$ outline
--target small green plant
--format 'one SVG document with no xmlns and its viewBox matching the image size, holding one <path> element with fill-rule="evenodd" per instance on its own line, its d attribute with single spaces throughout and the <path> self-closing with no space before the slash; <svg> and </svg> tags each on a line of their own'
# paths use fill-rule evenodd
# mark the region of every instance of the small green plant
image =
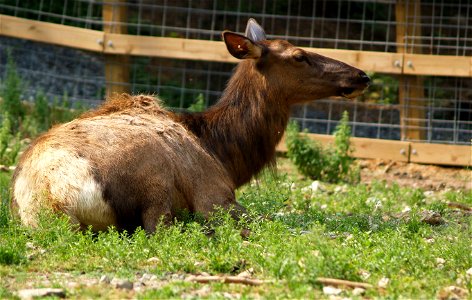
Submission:
<svg viewBox="0 0 472 300">
<path fill-rule="evenodd" d="M 12 165 L 16 162 L 21 146 L 20 140 L 19 133 L 15 134 L 12 133 L 11 120 L 8 113 L 4 113 L 1 125 L 0 132 L 0 164 L 5 165 Z"/>
<path fill-rule="evenodd" d="M 36 119 L 38 128 L 41 131 L 46 131 L 51 126 L 50 119 L 50 108 L 48 104 L 48 101 L 46 97 L 43 92 L 40 91 L 36 96 L 35 102 L 34 105 L 33 117 Z"/>
<path fill-rule="evenodd" d="M 191 104 L 188 108 L 188 111 L 193 112 L 201 112 L 205 110 L 205 99 L 202 93 L 199 93 L 195 100 L 195 102 Z"/>
<path fill-rule="evenodd" d="M 56 96 L 51 104 L 43 93 L 40 92 L 36 95 L 35 102 L 29 105 L 26 105 L 27 111 L 20 128 L 22 137 L 26 137 L 33 138 L 42 132 L 46 131 L 53 125 L 67 122 L 77 117 L 86 110 L 86 107 L 80 104 L 76 105 L 72 107 L 66 93 L 62 98 Z"/>
<path fill-rule="evenodd" d="M 49 125 L 51 126 L 57 124 L 68 122 L 72 120 L 77 117 L 84 112 L 87 108 L 86 106 L 79 103 L 72 105 L 66 92 L 61 98 L 55 97 L 53 102 L 49 109 Z"/>
<path fill-rule="evenodd" d="M 77 106 L 74 110 L 71 106 L 66 93 L 60 100 L 57 97 L 52 105 L 49 104 L 47 98 L 43 92 L 39 92 L 36 96 L 34 103 L 22 103 L 21 98 L 22 81 L 16 70 L 16 67 L 10 52 L 8 52 L 8 60 L 6 68 L 6 75 L 0 90 L 1 94 L 0 103 L 0 164 L 10 166 L 15 164 L 22 146 L 22 139 L 27 138 L 34 138 L 39 134 L 49 129 L 52 125 L 69 121 L 76 117 L 86 109 L 82 106 Z"/>
<path fill-rule="evenodd" d="M 21 94 L 22 84 L 20 76 L 17 72 L 15 63 L 12 56 L 11 51 L 8 51 L 7 57 L 6 74 L 1 92 L 2 100 L 0 103 L 0 110 L 4 113 L 8 113 L 8 118 L 10 119 L 11 127 L 10 129 L 14 132 L 18 132 L 19 127 L 23 118 L 25 114 L 25 110 L 21 101 Z"/>
<path fill-rule="evenodd" d="M 334 136 L 335 140 L 333 145 L 324 149 L 320 143 L 312 140 L 305 134 L 300 134 L 298 126 L 295 122 L 290 123 L 287 129 L 287 138 L 288 156 L 297 167 L 302 174 L 313 179 L 317 179 L 328 182 L 355 182 L 359 181 L 359 171 L 353 164 L 354 160 L 350 155 L 352 151 L 350 143 L 351 132 L 348 123 L 348 113 L 344 112 L 342 118 L 335 131 Z"/>
<path fill-rule="evenodd" d="M 9 188 L 8 188 L 10 184 L 10 174 L 6 172 L 0 172 L 0 230 L 8 225 L 10 220 L 10 197 Z"/>
<path fill-rule="evenodd" d="M 393 76 L 389 75 L 382 74 L 376 73 L 368 73 L 372 83 L 366 91 L 361 97 L 365 103 L 366 102 L 384 104 L 394 104 L 398 103 L 398 79 Z"/>
<path fill-rule="evenodd" d="M 351 127 L 348 125 L 349 119 L 348 111 L 344 111 L 341 119 L 334 133 L 334 147 L 327 148 L 328 154 L 329 152 L 327 162 L 330 167 L 326 171 L 329 175 L 326 177 L 332 178 L 336 181 L 340 181 L 355 182 L 359 181 L 359 171 L 353 166 L 354 159 L 351 157 L 352 149 L 350 141 L 351 135 Z"/>
<path fill-rule="evenodd" d="M 301 173 L 312 178 L 321 178 L 322 174 L 324 161 L 325 159 L 322 146 L 319 142 L 312 140 L 311 141 L 307 135 L 300 134 L 298 125 L 294 122 L 290 122 L 287 128 L 286 135 L 287 133 L 287 140 L 288 156 Z"/>
</svg>

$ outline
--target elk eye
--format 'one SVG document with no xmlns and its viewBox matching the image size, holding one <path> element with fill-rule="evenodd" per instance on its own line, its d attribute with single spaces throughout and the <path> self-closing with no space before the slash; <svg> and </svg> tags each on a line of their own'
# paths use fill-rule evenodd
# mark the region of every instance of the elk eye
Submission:
<svg viewBox="0 0 472 300">
<path fill-rule="evenodd" d="M 298 62 L 304 62 L 304 61 L 308 62 L 307 58 L 304 54 L 300 53 L 294 55 L 294 59 Z"/>
</svg>

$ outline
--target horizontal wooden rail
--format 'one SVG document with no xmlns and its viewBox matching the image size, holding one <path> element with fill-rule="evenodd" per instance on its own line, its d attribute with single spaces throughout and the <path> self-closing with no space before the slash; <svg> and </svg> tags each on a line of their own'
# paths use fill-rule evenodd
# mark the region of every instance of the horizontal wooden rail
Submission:
<svg viewBox="0 0 472 300">
<path fill-rule="evenodd" d="M 201 40 L 197 40 L 177 38 L 159 37 L 141 36 L 117 34 L 105 34 L 105 53 L 114 54 L 121 54 L 143 56 L 150 56 L 170 58 L 224 62 L 229 62 L 234 63 L 238 61 L 229 54 L 222 42 Z"/>
<path fill-rule="evenodd" d="M 397 161 L 431 164 L 458 166 L 472 166 L 472 146 L 468 145 L 448 145 L 387 140 L 352 137 L 351 144 L 354 150 L 352 156 L 358 158 L 381 159 Z M 306 135 L 311 139 L 319 142 L 324 145 L 334 143 L 334 136 L 330 135 L 312 134 Z M 277 151 L 286 153 L 287 149 L 285 139 L 282 140 L 277 147 Z"/>
<path fill-rule="evenodd" d="M 464 77 L 468 77 L 472 76 L 472 57 L 462 56 L 448 56 L 444 55 L 438 56 L 434 55 L 414 54 L 404 54 L 403 61 L 403 73 L 413 75 L 430 75 L 443 76 Z"/>
<path fill-rule="evenodd" d="M 102 52 L 104 50 L 103 43 L 103 32 L 63 25 L 24 19 L 0 14 L 0 35 L 2 35 L 30 40 L 74 48 L 98 52 Z"/>
<path fill-rule="evenodd" d="M 229 55 L 222 42 L 176 38 L 141 36 L 107 33 L 99 31 L 20 18 L 6 15 L 0 15 L 0 35 L 25 39 L 103 53 L 161 57 L 181 59 L 199 60 L 235 63 L 236 59 Z M 464 56 L 444 56 L 382 52 L 313 48 L 304 48 L 305 50 L 314 52 L 346 62 L 367 71 L 383 73 L 464 77 L 472 77 L 472 57 Z"/>
</svg>

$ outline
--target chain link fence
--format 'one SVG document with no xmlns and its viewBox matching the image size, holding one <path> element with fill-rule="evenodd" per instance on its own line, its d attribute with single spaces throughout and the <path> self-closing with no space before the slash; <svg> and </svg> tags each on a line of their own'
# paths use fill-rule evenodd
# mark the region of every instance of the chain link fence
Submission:
<svg viewBox="0 0 472 300">
<path fill-rule="evenodd" d="M 226 29 L 243 32 L 248 18 L 253 17 L 264 27 L 269 37 L 285 39 L 298 46 L 308 47 L 385 52 L 397 52 L 401 43 L 404 53 L 438 54 L 437 59 L 441 61 L 441 55 L 464 57 L 472 56 L 472 3 L 468 1 L 431 0 L 427 1 L 404 1 L 406 11 L 398 11 L 397 1 L 384 0 L 380 1 L 306 1 L 300 0 L 274 1 L 210 1 L 176 1 L 168 0 L 116 1 L 72 0 L 61 1 L 1 0 L 0 14 L 102 31 L 105 25 L 125 27 L 128 35 L 157 36 L 220 41 L 221 31 Z M 421 133 L 421 140 L 438 143 L 469 144 L 472 137 L 472 81 L 470 77 L 421 76 L 421 81 L 402 80 L 406 76 L 380 73 L 371 73 L 372 84 L 358 102 L 339 100 L 321 100 L 295 107 L 291 116 L 312 133 L 331 134 L 345 109 L 349 112 L 354 136 L 398 140 L 402 139 L 402 128 L 415 125 Z M 10 52 L 24 81 L 24 97 L 32 102 L 39 91 L 51 98 L 66 97 L 72 102 L 81 102 L 93 106 L 104 100 L 107 81 L 105 74 L 106 55 L 7 37 L 0 37 L 0 76 L 4 76 L 7 53 Z M 172 109 L 183 110 L 199 99 L 204 99 L 206 106 L 216 103 L 235 65 L 226 63 L 137 56 L 131 56 L 127 63 L 130 75 L 127 87 L 131 93 L 148 93 L 158 95 Z M 119 19 L 104 23 L 102 15 L 104 5 L 113 5 L 116 9 L 123 8 L 126 12 L 126 23 Z M 399 26 L 416 29 L 408 32 L 399 40 Z M 407 16 L 401 25 L 398 17 L 401 12 Z M 419 90 L 423 92 L 410 95 L 408 90 Z M 411 115 L 408 111 L 422 111 L 420 115 Z M 409 119 L 417 122 L 413 125 L 405 124 Z"/>
</svg>

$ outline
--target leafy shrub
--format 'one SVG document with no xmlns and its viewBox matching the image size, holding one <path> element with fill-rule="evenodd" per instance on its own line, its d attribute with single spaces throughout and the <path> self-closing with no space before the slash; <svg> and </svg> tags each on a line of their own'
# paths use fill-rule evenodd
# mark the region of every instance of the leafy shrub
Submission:
<svg viewBox="0 0 472 300">
<path fill-rule="evenodd" d="M 339 182 L 341 181 L 354 183 L 359 181 L 359 169 L 353 164 L 354 160 L 349 156 L 352 151 L 350 143 L 351 131 L 348 122 L 348 113 L 344 112 L 342 118 L 335 131 L 334 136 L 334 144 L 324 149 L 319 142 L 311 140 L 306 134 L 300 134 L 298 126 L 295 122 L 290 123 L 287 129 L 287 140 L 288 156 L 302 174 L 315 180 L 317 179 L 328 182 Z"/>
<path fill-rule="evenodd" d="M 10 197 L 9 188 L 8 188 L 10 184 L 10 177 L 8 174 L 4 174 L 0 172 L 0 231 L 5 227 L 9 225 L 10 217 Z"/>
<path fill-rule="evenodd" d="M 321 178 L 325 159 L 322 146 L 319 142 L 312 140 L 307 136 L 299 133 L 299 128 L 296 122 L 291 122 L 288 126 L 286 133 L 287 133 L 287 140 L 288 156 L 301 173 L 312 178 Z"/>
<path fill-rule="evenodd" d="M 58 124 L 67 122 L 77 117 L 84 112 L 86 108 L 84 106 L 78 105 L 73 109 L 66 94 L 61 98 L 55 97 L 53 102 L 49 103 L 45 95 L 40 91 L 35 98 L 35 102 L 25 104 L 26 114 L 21 125 L 21 135 L 23 138 L 28 137 L 34 137 L 43 132 L 48 130 L 52 126 Z"/>
<path fill-rule="evenodd" d="M 370 85 L 368 90 L 361 96 L 362 101 L 370 103 L 389 104 L 394 104 L 398 103 L 398 78 L 391 75 L 382 74 L 376 73 L 370 73 L 368 74 L 371 79 L 372 84 Z"/>
<path fill-rule="evenodd" d="M 21 89 L 23 85 L 10 52 L 9 51 L 6 69 L 6 76 L 1 89 L 0 108 L 0 165 L 13 165 L 15 164 L 22 146 L 22 139 L 29 138 L 33 138 L 39 134 L 49 129 L 52 125 L 69 121 L 81 114 L 86 108 L 79 106 L 75 109 L 71 108 L 67 95 L 65 95 L 60 99 L 56 97 L 51 105 L 42 91 L 37 94 L 34 103 L 21 102 Z"/>
<path fill-rule="evenodd" d="M 55 97 L 53 102 L 49 109 L 49 127 L 53 125 L 68 122 L 77 117 L 85 111 L 87 107 L 80 103 L 76 103 L 73 106 L 69 100 L 69 99 L 67 94 L 63 94 L 62 98 Z"/>
<path fill-rule="evenodd" d="M 10 51 L 8 51 L 7 60 L 6 70 L 6 74 L 5 78 L 1 92 L 2 100 L 0 103 L 0 111 L 8 114 L 8 118 L 10 119 L 11 129 L 12 131 L 17 132 L 22 119 L 25 114 L 25 110 L 21 102 L 21 94 L 22 84 L 21 79 L 18 73 L 17 74 L 16 66 Z"/>
<path fill-rule="evenodd" d="M 5 165 L 12 165 L 16 162 L 21 146 L 20 138 L 19 133 L 13 135 L 11 125 L 11 120 L 8 113 L 4 113 L 2 119 L 0 130 L 0 164 Z"/>
<path fill-rule="evenodd" d="M 12 265 L 19 264 L 23 261 L 25 260 L 24 250 L 19 247 L 14 242 L 10 242 L 6 241 L 8 242 L 4 244 L 2 243 L 0 246 L 0 265 Z"/>
<path fill-rule="evenodd" d="M 0 164 L 6 162 L 11 165 L 15 160 L 19 150 L 20 138 L 35 137 L 40 133 L 45 131 L 55 124 L 67 122 L 75 118 L 83 112 L 86 108 L 79 104 L 76 108 L 72 108 L 66 93 L 62 98 L 56 97 L 52 103 L 49 102 L 45 94 L 41 91 L 37 93 L 33 103 L 21 101 L 21 89 L 23 85 L 20 77 L 16 69 L 16 66 L 10 51 L 8 53 L 8 60 L 2 90 L 1 88 L 0 111 L 1 132 L 0 139 Z M 10 157 L 5 157 L 8 152 Z"/>
<path fill-rule="evenodd" d="M 51 126 L 50 117 L 50 108 L 48 104 L 48 101 L 46 97 L 43 92 L 39 92 L 36 96 L 34 107 L 34 109 L 32 115 L 36 120 L 38 124 L 37 128 L 41 131 L 45 131 Z"/>
<path fill-rule="evenodd" d="M 195 98 L 195 102 L 190 105 L 187 110 L 191 112 L 203 112 L 205 109 L 205 99 L 202 93 L 199 93 L 196 99 Z"/>
</svg>

